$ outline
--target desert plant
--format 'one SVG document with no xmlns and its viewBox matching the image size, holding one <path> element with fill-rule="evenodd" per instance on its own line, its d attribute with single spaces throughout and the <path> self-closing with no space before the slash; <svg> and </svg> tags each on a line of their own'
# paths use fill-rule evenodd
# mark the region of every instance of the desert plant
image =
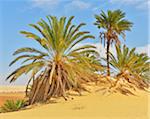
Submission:
<svg viewBox="0 0 150 119">
<path fill-rule="evenodd" d="M 125 19 L 125 13 L 120 10 L 113 10 L 115 11 L 108 10 L 106 14 L 104 11 L 101 11 L 100 15 L 95 15 L 96 21 L 94 24 L 100 29 L 103 29 L 103 31 L 100 31 L 100 35 L 101 43 L 104 39 L 104 48 L 106 43 L 107 45 L 106 52 L 107 58 L 107 74 L 109 77 L 110 73 L 109 58 L 109 52 L 110 46 L 112 43 L 119 44 L 120 44 L 120 41 L 119 36 L 122 36 L 125 40 L 125 31 L 127 31 L 131 30 L 130 28 L 132 27 L 132 23 L 129 21 Z"/>
<path fill-rule="evenodd" d="M 81 91 L 86 89 L 81 84 L 89 81 L 93 79 L 94 81 L 94 74 L 92 70 L 94 66 L 90 59 L 92 59 L 84 54 L 92 54 L 89 56 L 96 56 L 99 54 L 95 51 L 95 47 L 91 45 L 84 45 L 82 42 L 81 46 L 77 47 L 77 45 L 86 39 L 94 39 L 94 36 L 90 35 L 88 31 L 80 31 L 80 28 L 86 24 L 82 23 L 77 26 L 72 25 L 73 16 L 66 21 L 66 17 L 62 17 L 59 19 L 54 16 L 47 16 L 48 22 L 47 22 L 42 19 L 36 24 L 30 24 L 30 26 L 37 30 L 41 36 L 39 36 L 33 33 L 25 31 L 21 31 L 21 34 L 24 34 L 28 38 L 32 39 L 39 43 L 42 49 L 40 50 L 33 48 L 27 47 L 18 49 L 13 55 L 22 54 L 10 63 L 10 66 L 19 60 L 24 59 L 23 62 L 24 65 L 12 72 L 7 78 L 12 82 L 19 78 L 22 75 L 27 73 L 32 72 L 28 85 L 32 82 L 30 91 L 28 95 L 29 99 L 29 103 L 32 104 L 36 102 L 45 101 L 52 97 L 56 97 L 63 96 L 66 100 L 67 94 L 66 96 L 66 91 L 72 89 L 80 93 Z"/>
<path fill-rule="evenodd" d="M 6 100 L 6 101 L 3 106 L 2 105 L 0 109 L 2 113 L 3 112 L 8 112 L 17 111 L 21 109 L 25 106 L 25 101 L 23 100 L 15 100 L 17 101 L 11 100 Z"/>
<path fill-rule="evenodd" d="M 115 68 L 117 70 L 117 74 L 116 78 L 117 80 L 115 84 L 115 86 L 116 86 L 118 82 L 122 83 L 120 88 L 119 86 L 119 90 L 124 89 L 126 89 L 122 87 L 129 87 L 135 90 L 135 88 L 136 88 L 140 89 L 145 90 L 149 88 L 149 78 L 147 77 L 147 73 L 148 73 L 150 69 L 150 65 L 149 58 L 146 54 L 138 54 L 135 52 L 135 48 L 130 49 L 124 45 L 123 47 L 116 45 L 116 52 L 117 56 L 115 57 L 111 52 L 110 55 L 110 62 L 111 66 Z"/>
</svg>

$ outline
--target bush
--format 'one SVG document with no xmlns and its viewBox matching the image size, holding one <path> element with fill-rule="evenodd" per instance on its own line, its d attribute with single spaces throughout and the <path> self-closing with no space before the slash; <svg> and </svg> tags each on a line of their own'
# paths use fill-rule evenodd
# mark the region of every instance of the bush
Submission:
<svg viewBox="0 0 150 119">
<path fill-rule="evenodd" d="M 8 112 L 17 111 L 24 107 L 25 107 L 25 101 L 23 100 L 16 100 L 18 101 L 10 100 L 6 100 L 6 101 L 2 107 L 1 108 L 0 112 Z"/>
</svg>

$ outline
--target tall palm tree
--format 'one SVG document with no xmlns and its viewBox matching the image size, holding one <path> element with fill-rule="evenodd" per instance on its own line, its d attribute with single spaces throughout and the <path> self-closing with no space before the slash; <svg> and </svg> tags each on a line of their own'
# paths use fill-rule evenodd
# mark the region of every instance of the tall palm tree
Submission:
<svg viewBox="0 0 150 119">
<path fill-rule="evenodd" d="M 31 90 L 28 95 L 29 97 L 29 103 L 32 104 L 41 101 L 45 101 L 53 97 L 63 96 L 66 100 L 66 91 L 73 89 L 74 90 L 79 92 L 85 88 L 82 85 L 83 81 L 84 83 L 94 78 L 93 67 L 96 65 L 91 62 L 91 58 L 84 54 L 88 54 L 91 56 L 96 56 L 99 54 L 95 51 L 95 47 L 91 45 L 84 45 L 83 42 L 79 48 L 77 45 L 86 39 L 94 39 L 94 36 L 90 35 L 88 31 L 80 31 L 80 28 L 86 24 L 82 23 L 77 26 L 72 25 L 73 16 L 66 20 L 66 17 L 62 17 L 59 19 L 54 16 L 47 16 L 48 23 L 42 19 L 36 24 L 28 24 L 36 30 L 41 34 L 37 34 L 25 31 L 21 31 L 21 34 L 24 34 L 28 38 L 32 39 L 39 43 L 42 49 L 39 50 L 35 48 L 27 47 L 21 48 L 15 51 L 13 55 L 22 54 L 10 63 L 10 66 L 19 60 L 23 60 L 24 65 L 20 67 L 10 74 L 7 78 L 12 82 L 19 78 L 22 75 L 31 72 L 32 74 L 28 83 L 29 86 L 31 80 L 34 80 L 31 86 Z"/>
<path fill-rule="evenodd" d="M 132 27 L 132 23 L 129 21 L 125 19 L 125 13 L 120 10 L 113 10 L 115 11 L 108 10 L 106 14 L 104 11 L 101 11 L 100 15 L 95 15 L 96 21 L 94 24 L 100 29 L 104 30 L 102 31 L 100 31 L 100 35 L 101 41 L 101 43 L 103 39 L 104 41 L 104 48 L 105 46 L 105 42 L 107 45 L 106 51 L 107 59 L 107 75 L 110 76 L 110 72 L 109 59 L 109 55 L 110 45 L 113 43 L 120 44 L 120 41 L 119 36 L 122 36 L 125 40 L 125 31 L 129 31 L 131 30 L 130 28 Z"/>
</svg>

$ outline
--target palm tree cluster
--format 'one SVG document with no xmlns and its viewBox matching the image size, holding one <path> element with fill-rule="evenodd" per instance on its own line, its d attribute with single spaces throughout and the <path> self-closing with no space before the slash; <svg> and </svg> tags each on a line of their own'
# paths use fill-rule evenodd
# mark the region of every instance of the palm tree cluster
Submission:
<svg viewBox="0 0 150 119">
<path fill-rule="evenodd" d="M 92 39 L 96 38 L 87 31 L 81 31 L 80 28 L 86 24 L 82 23 L 77 26 L 72 24 L 73 16 L 68 19 L 65 17 L 58 18 L 54 16 L 47 16 L 47 21 L 42 19 L 36 24 L 28 24 L 38 32 L 38 34 L 26 31 L 19 32 L 24 35 L 28 38 L 36 41 L 41 47 L 41 49 L 34 48 L 28 47 L 21 48 L 15 51 L 13 55 L 18 57 L 10 63 L 10 66 L 18 61 L 22 61 L 22 66 L 18 68 L 7 77 L 10 82 L 14 82 L 17 79 L 24 74 L 30 74 L 29 80 L 27 84 L 26 95 L 29 99 L 29 104 L 33 104 L 37 102 L 47 101 L 48 100 L 55 97 L 64 97 L 65 100 L 67 100 L 67 91 L 73 90 L 81 94 L 81 91 L 86 91 L 85 85 L 89 82 L 97 81 L 100 74 L 98 72 L 105 69 L 105 66 L 102 66 L 100 62 L 100 58 L 95 46 L 91 45 L 86 45 L 82 42 L 88 39 Z M 124 81 L 124 80 L 133 85 L 132 87 L 145 90 L 149 87 L 149 82 L 147 78 L 148 77 L 149 65 L 150 64 L 148 56 L 144 54 L 136 54 L 134 49 L 129 50 L 125 45 L 123 48 L 120 45 L 120 36 L 125 37 L 125 31 L 131 30 L 132 24 L 131 22 L 125 19 L 125 13 L 120 10 L 116 10 L 112 11 L 109 10 L 106 14 L 103 10 L 100 15 L 95 15 L 96 20 L 95 25 L 99 28 L 104 30 L 100 32 L 100 39 L 104 41 L 104 45 L 107 44 L 106 52 L 107 58 L 107 75 L 110 76 L 110 66 L 118 70 L 118 74 L 114 77 L 118 80 L 114 82 L 116 86 L 120 80 Z M 117 57 L 109 51 L 110 46 L 114 41 L 116 45 Z M 122 92 L 126 89 L 124 87 L 120 87 Z"/>
</svg>

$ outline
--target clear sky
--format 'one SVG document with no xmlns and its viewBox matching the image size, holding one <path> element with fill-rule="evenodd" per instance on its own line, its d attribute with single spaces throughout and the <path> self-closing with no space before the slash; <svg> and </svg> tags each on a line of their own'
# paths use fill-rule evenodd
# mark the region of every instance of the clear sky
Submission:
<svg viewBox="0 0 150 119">
<path fill-rule="evenodd" d="M 126 14 L 126 18 L 134 23 L 133 27 L 131 32 L 126 33 L 127 37 L 126 38 L 125 44 L 130 47 L 138 47 L 138 52 L 144 52 L 144 50 L 150 46 L 148 42 L 148 37 L 149 33 L 148 26 L 148 7 L 150 4 L 150 0 L 0 0 L 0 85 L 8 84 L 8 82 L 3 81 L 9 73 L 18 66 L 18 64 L 11 68 L 8 67 L 8 65 L 12 60 L 13 58 L 12 54 L 16 49 L 21 47 L 28 46 L 38 47 L 38 45 L 34 42 L 25 38 L 18 31 L 23 30 L 33 31 L 27 24 L 35 23 L 41 18 L 45 19 L 45 16 L 50 15 L 54 15 L 59 17 L 62 16 L 75 16 L 73 23 L 78 24 L 76 23 L 85 22 L 87 25 L 83 29 L 89 30 L 92 34 L 96 36 L 96 40 L 92 43 L 99 43 L 98 34 L 99 36 L 99 31 L 93 24 L 95 21 L 94 15 L 99 14 L 101 10 L 107 11 L 108 9 L 111 10 L 119 9 L 123 10 Z M 20 79 L 14 84 L 25 84 L 27 79 Z"/>
</svg>

